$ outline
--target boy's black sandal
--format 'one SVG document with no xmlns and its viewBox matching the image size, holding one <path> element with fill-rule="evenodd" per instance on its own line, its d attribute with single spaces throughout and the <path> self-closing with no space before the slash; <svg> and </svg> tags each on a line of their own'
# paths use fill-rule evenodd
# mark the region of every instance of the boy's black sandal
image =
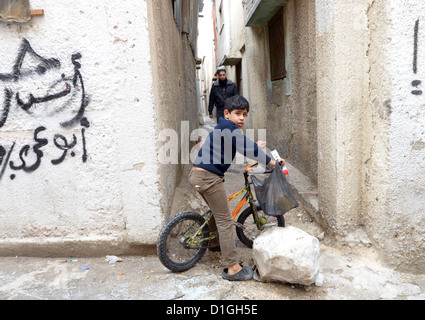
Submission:
<svg viewBox="0 0 425 320">
<path fill-rule="evenodd" d="M 227 268 L 222 271 L 222 278 L 231 281 L 244 281 L 251 280 L 253 277 L 254 272 L 253 271 L 251 268 L 245 267 L 242 266 L 242 270 L 241 270 L 237 273 L 233 275 L 230 275 L 226 272 L 228 272 L 228 269 Z"/>
</svg>

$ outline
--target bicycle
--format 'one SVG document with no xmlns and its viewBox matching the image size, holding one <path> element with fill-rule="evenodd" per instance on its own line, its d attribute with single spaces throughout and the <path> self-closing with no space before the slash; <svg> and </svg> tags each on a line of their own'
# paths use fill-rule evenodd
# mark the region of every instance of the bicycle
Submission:
<svg viewBox="0 0 425 320">
<path fill-rule="evenodd" d="M 157 245 L 158 256 L 161 262 L 165 267 L 174 272 L 183 272 L 195 266 L 203 257 L 213 240 L 218 238 L 218 232 L 210 232 L 209 227 L 209 222 L 212 216 L 211 209 L 201 214 L 194 212 L 181 212 L 166 222 L 160 233 Z M 229 202 L 241 195 L 245 194 L 232 213 L 234 221 L 238 216 L 238 218 L 235 222 L 237 236 L 242 243 L 249 248 L 253 248 L 253 243 L 255 239 L 264 229 L 276 226 L 285 227 L 285 220 L 283 215 L 275 217 L 265 215 L 260 206 L 255 199 L 251 185 L 253 185 L 249 178 L 251 169 L 259 163 L 254 163 L 247 166 L 244 172 L 245 184 L 245 188 L 228 197 Z M 250 205 L 239 216 L 239 213 L 246 203 Z M 267 168 L 265 175 L 274 171 Z"/>
</svg>

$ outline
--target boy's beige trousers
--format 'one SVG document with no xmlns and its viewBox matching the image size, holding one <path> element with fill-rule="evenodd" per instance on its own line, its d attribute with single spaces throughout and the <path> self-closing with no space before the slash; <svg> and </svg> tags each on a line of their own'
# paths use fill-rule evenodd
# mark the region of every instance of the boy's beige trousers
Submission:
<svg viewBox="0 0 425 320">
<path fill-rule="evenodd" d="M 219 236 L 219 239 L 222 256 L 222 262 L 225 267 L 228 267 L 238 263 L 236 246 L 235 242 L 236 238 L 236 232 L 233 218 L 228 205 L 227 194 L 224 185 L 224 178 L 205 170 L 199 169 L 192 169 L 189 175 L 189 182 L 203 197 L 212 211 Z M 214 231 L 213 228 L 210 223 L 210 231 Z"/>
</svg>

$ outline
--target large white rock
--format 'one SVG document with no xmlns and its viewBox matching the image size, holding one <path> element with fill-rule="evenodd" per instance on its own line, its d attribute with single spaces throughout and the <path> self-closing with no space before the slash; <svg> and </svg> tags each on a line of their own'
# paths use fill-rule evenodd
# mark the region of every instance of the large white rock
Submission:
<svg viewBox="0 0 425 320">
<path fill-rule="evenodd" d="M 315 281 L 319 273 L 320 261 L 320 247 L 319 240 L 304 231 L 294 227 L 290 226 L 285 228 L 276 227 L 269 230 L 262 234 L 254 241 L 253 252 L 253 258 L 258 270 L 260 281 L 269 282 L 275 281 L 287 283 L 307 285 L 312 285 Z"/>
</svg>

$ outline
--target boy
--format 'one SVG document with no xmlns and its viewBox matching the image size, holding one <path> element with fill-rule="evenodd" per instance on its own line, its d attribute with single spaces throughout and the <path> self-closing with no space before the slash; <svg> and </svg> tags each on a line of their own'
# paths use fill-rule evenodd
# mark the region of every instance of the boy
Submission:
<svg viewBox="0 0 425 320">
<path fill-rule="evenodd" d="M 245 124 L 249 110 L 249 102 L 243 97 L 237 95 L 226 100 L 224 114 L 226 118 L 221 118 L 218 125 L 209 136 L 199 152 L 193 168 L 189 175 L 189 181 L 194 188 L 202 195 L 212 211 L 219 236 L 220 247 L 222 254 L 222 261 L 225 268 L 222 273 L 222 278 L 232 281 L 241 281 L 253 279 L 253 270 L 242 266 L 238 263 L 236 245 L 235 246 L 236 234 L 233 219 L 227 201 L 227 196 L 224 185 L 224 176 L 234 159 L 237 152 L 263 164 L 275 166 L 277 163 L 268 156 L 253 142 L 244 136 L 241 130 Z M 281 158 L 279 162 L 286 163 Z"/>
</svg>

